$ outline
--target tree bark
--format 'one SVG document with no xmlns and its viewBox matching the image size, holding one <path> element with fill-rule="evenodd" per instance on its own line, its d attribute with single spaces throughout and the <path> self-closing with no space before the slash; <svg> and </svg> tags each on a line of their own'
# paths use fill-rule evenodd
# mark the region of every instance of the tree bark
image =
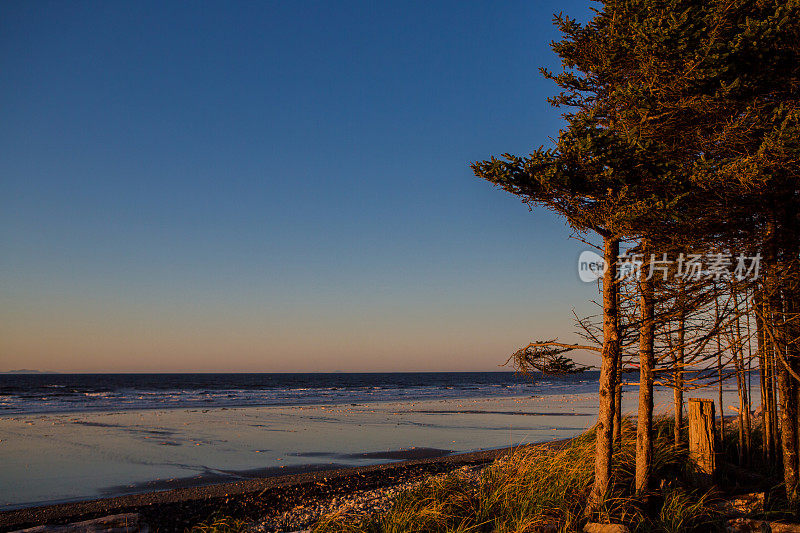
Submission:
<svg viewBox="0 0 800 533">
<path fill-rule="evenodd" d="M 766 341 L 765 346 L 765 351 L 768 374 L 768 391 L 770 406 L 770 415 L 771 421 L 770 425 L 771 431 L 771 441 L 773 458 L 777 461 L 779 436 L 778 433 L 779 427 L 777 389 L 775 350 L 774 343 L 765 330 Z M 767 317 L 769 305 L 765 302 L 764 307 Z"/>
<path fill-rule="evenodd" d="M 674 398 L 674 415 L 675 419 L 674 430 L 674 442 L 676 446 L 683 445 L 685 442 L 682 436 L 683 412 L 683 396 L 684 380 L 683 367 L 685 360 L 685 318 L 684 283 L 682 280 L 680 284 L 678 297 L 676 301 L 678 308 L 678 345 L 676 353 L 674 354 L 675 370 L 675 386 L 673 390 Z"/>
<path fill-rule="evenodd" d="M 796 406 L 797 399 L 793 379 L 783 364 L 779 363 L 777 375 L 779 396 L 780 420 L 781 429 L 780 433 L 783 459 L 784 482 L 788 499 L 793 502 L 797 502 L 798 464 L 797 439 L 797 411 Z"/>
<path fill-rule="evenodd" d="M 621 441 L 622 410 L 621 408 L 622 402 L 622 365 L 621 356 L 617 362 L 616 381 L 614 404 L 614 421 L 613 438 L 616 443 Z"/>
<path fill-rule="evenodd" d="M 748 368 L 745 363 L 744 342 L 742 334 L 741 317 L 738 294 L 738 290 L 735 284 L 731 281 L 730 287 L 734 305 L 735 320 L 731 337 L 732 343 L 732 355 L 737 374 L 737 385 L 739 404 L 739 463 L 743 464 L 749 461 L 751 440 L 750 433 L 751 428 L 750 419 L 750 404 L 748 386 Z M 747 310 L 746 306 L 744 312 L 746 317 Z M 745 296 L 745 305 L 747 300 Z"/>
<path fill-rule="evenodd" d="M 714 416 L 714 404 L 713 400 L 697 399 L 689 399 L 689 454 L 692 462 L 693 476 L 697 484 L 704 488 L 710 487 L 713 483 L 716 472 L 716 462 Z"/>
<path fill-rule="evenodd" d="M 798 300 L 800 277 L 800 265 L 798 265 L 798 250 L 796 241 L 791 241 L 786 252 L 787 262 L 786 269 L 787 275 L 782 279 L 784 296 L 783 347 L 786 358 L 782 361 L 781 366 L 786 371 L 792 394 L 788 416 L 791 420 L 791 429 L 794 439 L 792 446 L 795 460 L 793 477 L 795 482 L 792 502 L 796 505 L 800 505 L 800 451 L 800 382 L 797 377 L 800 373 L 800 328 L 798 310 Z"/>
<path fill-rule="evenodd" d="M 788 343 L 786 321 L 787 317 L 781 290 L 781 278 L 786 265 L 782 264 L 778 249 L 786 241 L 778 238 L 778 228 L 774 221 L 769 221 L 767 233 L 765 291 L 769 309 L 765 327 L 771 329 L 775 362 L 774 362 L 778 392 L 778 401 L 780 424 L 780 438 L 782 453 L 785 490 L 789 502 L 795 506 L 798 502 L 797 486 L 798 480 L 798 417 L 796 385 L 787 367 L 792 363 L 788 357 Z"/>
<path fill-rule="evenodd" d="M 742 366 L 738 354 L 738 349 L 734 341 L 731 345 L 731 351 L 737 382 L 737 393 L 739 404 L 739 410 L 737 415 L 738 421 L 737 427 L 738 431 L 738 461 L 740 465 L 745 463 L 746 450 L 744 433 L 745 429 L 744 416 L 745 403 L 744 402 L 744 396 L 746 393 L 744 390 Z M 733 338 L 733 334 L 730 336 Z"/>
<path fill-rule="evenodd" d="M 760 296 L 760 308 L 759 318 L 762 329 L 764 354 L 767 410 L 767 416 L 769 423 L 769 443 L 768 452 L 773 463 L 777 463 L 778 455 L 778 444 L 779 440 L 778 433 L 777 390 L 774 342 L 770 334 L 771 322 L 769 308 L 769 300 L 766 295 L 766 291 L 762 285 Z"/>
<path fill-rule="evenodd" d="M 744 295 L 744 318 L 746 327 L 747 351 L 747 358 L 745 368 L 746 409 L 745 414 L 746 442 L 748 453 L 748 457 L 751 457 L 752 451 L 752 422 L 751 418 L 752 408 L 752 366 L 753 358 L 751 328 L 751 313 L 752 309 L 750 303 L 749 292 L 745 286 Z M 742 353 L 744 357 L 744 348 L 742 348 Z"/>
<path fill-rule="evenodd" d="M 723 396 L 723 381 L 722 346 L 721 341 L 719 303 L 716 284 L 713 287 L 714 292 L 715 312 L 715 323 L 716 333 L 715 331 L 717 349 L 718 385 L 719 414 L 720 418 L 720 443 L 724 442 L 725 434 L 725 422 Z"/>
<path fill-rule="evenodd" d="M 765 334 L 760 312 L 763 307 L 760 290 L 754 294 L 753 306 L 757 311 L 755 314 L 756 324 L 757 346 L 757 355 L 759 363 L 759 380 L 761 393 L 762 431 L 762 453 L 767 463 L 771 462 L 773 457 L 772 448 L 772 432 L 771 425 L 772 419 L 770 411 L 770 403 L 768 391 L 769 384 L 767 362 L 765 351 Z"/>
<path fill-rule="evenodd" d="M 595 477 L 587 508 L 587 514 L 592 514 L 599 509 L 605 498 L 610 485 L 613 448 L 613 435 L 614 401 L 616 386 L 616 363 L 620 349 L 618 295 L 618 286 L 616 278 L 617 264 L 619 252 L 619 240 L 607 235 L 604 238 L 604 252 L 605 268 L 602 287 L 603 313 L 603 343 L 602 358 L 599 382 L 599 408 L 596 429 L 596 448 Z"/>
<path fill-rule="evenodd" d="M 652 472 L 653 450 L 652 435 L 653 413 L 654 404 L 653 399 L 654 339 L 654 292 L 652 280 L 648 278 L 643 264 L 640 274 L 640 311 L 641 317 L 639 347 L 640 371 L 637 428 L 635 482 L 636 493 L 640 494 L 648 489 Z"/>
</svg>

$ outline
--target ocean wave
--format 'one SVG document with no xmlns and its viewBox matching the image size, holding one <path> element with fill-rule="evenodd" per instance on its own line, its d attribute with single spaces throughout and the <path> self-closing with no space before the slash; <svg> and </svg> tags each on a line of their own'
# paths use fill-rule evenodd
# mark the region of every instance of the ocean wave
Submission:
<svg viewBox="0 0 800 533">
<path fill-rule="evenodd" d="M 597 379 L 577 379 L 573 376 L 532 381 L 510 373 L 404 373 L 398 374 L 272 374 L 176 375 L 172 374 L 130 375 L 59 375 L 37 376 L 0 376 L 0 408 L 3 416 L 15 414 L 154 409 L 163 408 L 277 406 L 373 402 L 508 396 L 530 394 L 561 394 L 595 390 Z"/>
</svg>

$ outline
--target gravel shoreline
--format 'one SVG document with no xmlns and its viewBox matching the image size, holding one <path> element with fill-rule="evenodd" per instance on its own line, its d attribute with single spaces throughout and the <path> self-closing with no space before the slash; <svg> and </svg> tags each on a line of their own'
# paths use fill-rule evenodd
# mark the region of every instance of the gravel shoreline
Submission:
<svg viewBox="0 0 800 533">
<path fill-rule="evenodd" d="M 301 529 L 323 514 L 347 505 L 362 506 L 366 513 L 386 505 L 403 489 L 431 475 L 446 473 L 466 467 L 480 467 L 509 452 L 510 448 L 498 449 L 337 470 L 320 471 L 196 487 L 191 487 L 80 502 L 37 507 L 0 512 L 0 531 L 9 531 L 44 524 L 63 524 L 120 513 L 138 513 L 152 529 L 165 532 L 180 531 L 222 515 L 256 524 L 254 531 L 264 532 L 289 527 Z M 563 444 L 564 440 L 527 446 L 546 447 Z"/>
<path fill-rule="evenodd" d="M 267 515 L 246 526 L 245 531 L 249 533 L 283 533 L 309 529 L 323 516 L 334 513 L 346 515 L 350 518 L 357 519 L 387 511 L 402 492 L 418 485 L 430 476 L 424 476 L 420 478 L 371 490 L 357 490 L 345 495 L 331 498 L 321 498 L 299 505 L 293 509 L 284 513 Z M 466 480 L 476 479 L 479 474 L 489 463 L 471 466 L 467 465 L 444 472 L 436 475 L 460 475 Z"/>
</svg>

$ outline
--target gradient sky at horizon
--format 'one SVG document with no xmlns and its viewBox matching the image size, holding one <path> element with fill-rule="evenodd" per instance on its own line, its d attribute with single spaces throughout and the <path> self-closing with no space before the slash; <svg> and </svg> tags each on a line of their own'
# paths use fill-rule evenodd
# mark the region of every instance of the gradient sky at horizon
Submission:
<svg viewBox="0 0 800 533">
<path fill-rule="evenodd" d="M 559 65 L 548 44 L 558 36 L 551 22 L 556 11 L 586 20 L 591 5 L 586 1 L 385 3 L 349 2 L 12 2 L 0 6 L 0 371 L 21 368 L 62 371 L 384 371 L 495 370 L 518 345 L 535 338 L 575 339 L 572 312 L 591 313 L 597 287 L 577 280 L 576 261 L 585 245 L 573 239 L 563 221 L 543 210 L 530 211 L 515 198 L 473 177 L 469 162 L 505 152 L 523 154 L 555 137 L 562 118 L 545 100 L 556 88 L 539 74 L 538 67 Z"/>
</svg>

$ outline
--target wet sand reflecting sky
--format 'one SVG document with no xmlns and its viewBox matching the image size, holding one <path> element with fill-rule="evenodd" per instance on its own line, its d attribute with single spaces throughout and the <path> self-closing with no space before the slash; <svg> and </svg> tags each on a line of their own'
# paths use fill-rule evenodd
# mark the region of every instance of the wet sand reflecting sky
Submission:
<svg viewBox="0 0 800 533">
<path fill-rule="evenodd" d="M 128 493 L 291 473 L 301 470 L 361 465 L 568 438 L 591 426 L 596 416 L 596 394 L 584 394 L 535 397 L 458 399 L 342 405 L 159 410 L 32 415 L 0 418 L 0 451 L 4 462 L 0 476 L 0 508 L 6 509 L 59 501 L 96 498 Z M 659 391 L 656 402 L 667 409 L 672 391 Z M 626 413 L 635 411 L 636 394 L 629 393 L 624 402 Z M 690 396 L 713 396 L 712 390 Z"/>
</svg>

